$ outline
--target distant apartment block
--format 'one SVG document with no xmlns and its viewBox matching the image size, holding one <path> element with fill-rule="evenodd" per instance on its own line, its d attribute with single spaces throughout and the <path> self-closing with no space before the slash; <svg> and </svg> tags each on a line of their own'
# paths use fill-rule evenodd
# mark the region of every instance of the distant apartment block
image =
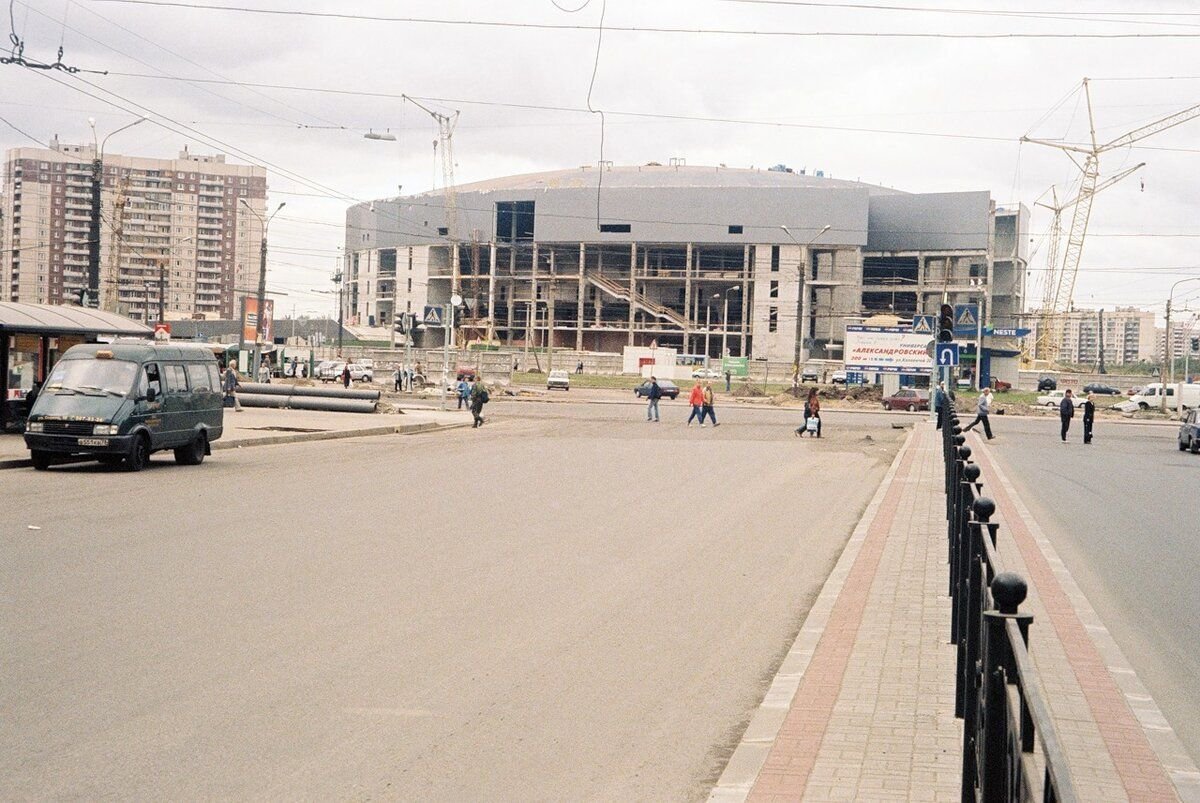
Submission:
<svg viewBox="0 0 1200 803">
<path fill-rule="evenodd" d="M 223 155 L 197 155 L 184 149 L 175 160 L 104 154 L 98 175 L 101 186 L 99 282 L 90 304 L 145 320 L 157 319 L 160 303 L 167 319 L 236 317 L 242 296 L 255 294 L 267 190 L 266 171 L 261 167 L 227 164 Z M 54 140 L 49 148 L 15 148 L 6 153 L 0 209 L 0 299 L 34 303 L 77 303 L 89 286 L 89 245 L 96 149 L 91 145 L 66 145 Z"/>
<path fill-rule="evenodd" d="M 1130 307 L 1118 307 L 1110 310 L 1077 310 L 1067 313 L 1058 313 L 1056 318 L 1060 333 L 1059 362 L 1080 365 L 1095 365 L 1099 362 L 1100 346 L 1102 341 L 1107 366 L 1130 364 L 1142 361 L 1153 361 L 1161 358 L 1161 346 L 1157 343 L 1154 313 Z M 1038 334 L 1038 311 L 1030 313 L 1032 334 L 1029 342 L 1036 342 Z M 1041 359 L 1042 355 L 1034 353 L 1033 357 Z M 1101 318 L 1103 322 L 1103 335 L 1101 338 Z"/>
</svg>

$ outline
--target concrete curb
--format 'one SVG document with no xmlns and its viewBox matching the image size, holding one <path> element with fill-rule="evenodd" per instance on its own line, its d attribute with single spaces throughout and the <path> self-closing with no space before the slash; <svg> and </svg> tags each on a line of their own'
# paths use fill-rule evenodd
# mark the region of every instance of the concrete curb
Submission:
<svg viewBox="0 0 1200 803">
<path fill-rule="evenodd" d="M 277 445 L 311 441 L 316 441 L 398 434 L 403 435 L 413 435 L 428 432 L 466 427 L 469 423 L 440 424 L 433 422 L 415 424 L 402 424 L 346 430 L 278 434 L 234 440 L 220 440 L 210 445 L 213 452 L 246 447 Z M 0 460 L 0 470 L 31 467 L 33 462 L 27 458 Z M 82 458 L 71 462 L 83 462 L 87 458 Z"/>
<path fill-rule="evenodd" d="M 763 766 L 788 713 L 797 690 L 829 622 L 835 605 L 858 558 L 870 527 L 876 517 L 901 463 L 911 446 L 914 431 L 909 432 L 855 528 L 835 565 L 810 609 L 796 638 L 767 691 L 708 798 L 709 803 L 740 803 L 747 798 Z"/>
</svg>

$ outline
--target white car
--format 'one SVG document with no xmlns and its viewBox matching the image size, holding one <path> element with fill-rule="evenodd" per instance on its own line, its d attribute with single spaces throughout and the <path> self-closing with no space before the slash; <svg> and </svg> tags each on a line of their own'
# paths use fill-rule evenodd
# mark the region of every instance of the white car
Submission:
<svg viewBox="0 0 1200 803">
<path fill-rule="evenodd" d="M 318 370 L 318 376 L 322 381 L 329 382 L 341 381 L 346 362 L 333 362 Z M 355 382 L 373 382 L 373 368 L 356 363 L 349 363 L 351 380 Z"/>
<path fill-rule="evenodd" d="M 830 380 L 832 384 L 847 384 L 847 372 L 843 370 L 839 370 L 832 373 Z"/>
<path fill-rule="evenodd" d="M 1037 397 L 1037 405 L 1054 408 L 1058 408 L 1065 397 L 1065 390 L 1054 390 Z M 1075 407 L 1081 407 L 1086 398 L 1081 394 L 1076 396 L 1073 392 L 1072 400 Z"/>
<path fill-rule="evenodd" d="M 556 370 L 549 373 L 547 379 L 547 390 L 557 388 L 569 391 L 570 387 L 570 378 L 568 372 L 564 370 Z"/>
<path fill-rule="evenodd" d="M 691 373 L 691 377 L 698 379 L 720 379 L 723 375 L 718 368 L 702 368 L 704 367 L 695 369 Z"/>
</svg>

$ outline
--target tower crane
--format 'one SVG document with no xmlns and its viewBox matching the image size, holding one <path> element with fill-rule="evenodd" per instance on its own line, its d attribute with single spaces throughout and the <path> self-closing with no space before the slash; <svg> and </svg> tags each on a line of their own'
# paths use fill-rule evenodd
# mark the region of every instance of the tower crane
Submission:
<svg viewBox="0 0 1200 803">
<path fill-rule="evenodd" d="M 1034 205 L 1049 209 L 1053 215 L 1048 236 L 1047 264 L 1039 319 L 1038 334 L 1033 351 L 1040 358 L 1045 358 L 1051 346 L 1051 331 L 1054 327 L 1053 313 L 1056 305 L 1056 293 L 1059 287 L 1058 260 L 1059 247 L 1062 231 L 1062 213 L 1079 203 L 1081 196 L 1077 194 L 1074 199 L 1059 204 L 1056 187 L 1051 186 L 1051 203 L 1035 201 Z M 1145 166 L 1142 162 L 1115 175 L 1096 185 L 1093 196 L 1112 186 Z"/>
<path fill-rule="evenodd" d="M 1084 78 L 1082 84 L 1088 112 L 1090 147 L 1032 138 L 1023 135 L 1020 141 L 1048 146 L 1064 151 L 1081 172 L 1080 190 L 1074 202 L 1074 209 L 1061 269 L 1053 272 L 1055 281 L 1047 283 L 1053 285 L 1053 299 L 1048 313 L 1044 311 L 1044 315 L 1053 316 L 1070 308 L 1094 196 L 1098 192 L 1099 158 L 1101 154 L 1119 148 L 1129 146 L 1152 135 L 1189 121 L 1200 116 L 1200 104 L 1194 105 L 1137 128 L 1103 144 L 1097 140 L 1088 78 Z M 1054 360 L 1057 356 L 1060 333 L 1058 327 L 1051 325 L 1045 336 L 1047 359 Z"/>
<path fill-rule="evenodd" d="M 459 241 L 457 225 L 457 199 L 454 175 L 453 133 L 461 112 L 455 110 L 451 115 L 444 114 L 428 107 L 409 96 L 402 96 L 404 100 L 410 102 L 431 116 L 438 125 L 438 137 L 434 142 L 435 151 L 440 150 L 443 183 L 444 207 L 448 242 L 450 246 L 451 276 L 451 295 L 461 295 L 461 273 L 458 246 Z"/>
</svg>

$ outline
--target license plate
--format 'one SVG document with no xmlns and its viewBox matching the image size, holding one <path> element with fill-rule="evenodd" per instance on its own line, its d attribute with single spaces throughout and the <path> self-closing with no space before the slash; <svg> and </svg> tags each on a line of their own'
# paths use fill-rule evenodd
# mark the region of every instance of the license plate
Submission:
<svg viewBox="0 0 1200 803">
<path fill-rule="evenodd" d="M 80 446 L 99 447 L 107 447 L 109 444 L 109 439 L 105 438 L 79 438 L 78 443 Z"/>
</svg>

